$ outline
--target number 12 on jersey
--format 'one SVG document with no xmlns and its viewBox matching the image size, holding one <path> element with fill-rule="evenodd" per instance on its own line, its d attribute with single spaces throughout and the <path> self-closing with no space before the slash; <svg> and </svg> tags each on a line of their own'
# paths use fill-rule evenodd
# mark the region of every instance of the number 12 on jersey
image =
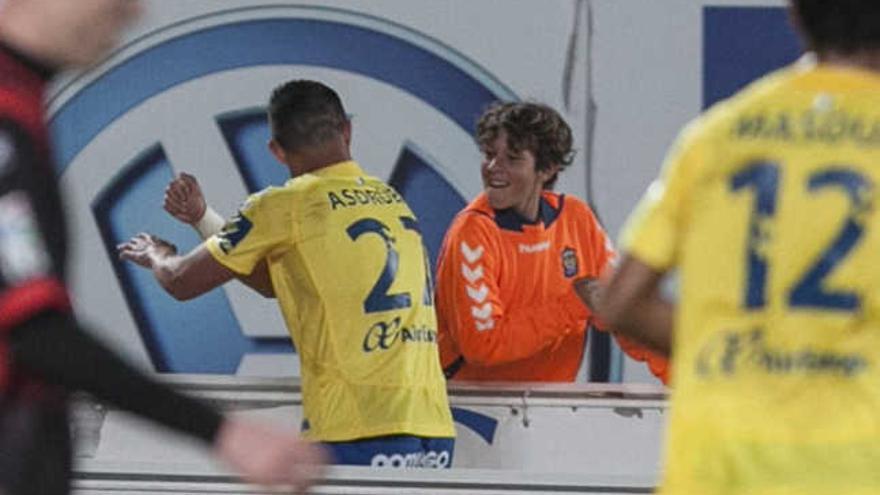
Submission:
<svg viewBox="0 0 880 495">
<path fill-rule="evenodd" d="M 839 311 L 857 311 L 861 304 L 859 295 L 851 291 L 830 291 L 823 286 L 824 279 L 842 262 L 859 242 L 864 233 L 863 214 L 873 206 L 872 185 L 870 180 L 858 171 L 842 166 L 829 166 L 810 175 L 804 188 L 813 196 L 830 190 L 845 194 L 850 204 L 849 212 L 842 220 L 838 234 L 820 255 L 816 262 L 792 285 L 787 295 L 787 303 L 792 307 Z M 754 196 L 746 252 L 747 268 L 746 283 L 744 291 L 744 306 L 748 309 L 757 311 L 766 305 L 766 282 L 771 268 L 765 255 L 765 248 L 770 242 L 769 227 L 776 213 L 778 193 L 780 186 L 780 167 L 778 163 L 760 161 L 752 163 L 731 177 L 730 190 L 735 193 L 748 189 L 754 190 Z"/>
</svg>

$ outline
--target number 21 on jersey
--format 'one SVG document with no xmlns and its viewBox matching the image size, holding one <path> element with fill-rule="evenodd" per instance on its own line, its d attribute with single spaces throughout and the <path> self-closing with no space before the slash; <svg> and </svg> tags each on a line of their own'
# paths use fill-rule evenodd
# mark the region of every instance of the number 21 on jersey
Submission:
<svg viewBox="0 0 880 495">
<path fill-rule="evenodd" d="M 352 241 L 357 241 L 362 235 L 369 234 L 378 235 L 384 242 L 386 250 L 386 259 L 384 267 L 372 288 L 364 300 L 363 309 L 366 314 L 405 308 L 412 306 L 412 297 L 408 292 L 389 294 L 388 292 L 397 275 L 400 256 L 395 246 L 396 242 L 395 238 L 391 233 L 390 227 L 377 219 L 371 218 L 363 218 L 349 225 L 347 229 L 347 234 Z M 423 246 L 426 277 L 422 303 L 429 307 L 433 301 L 432 286 L 430 278 L 430 268 L 427 255 Z M 402 230 L 408 231 L 418 236 L 421 242 L 420 232 L 416 218 L 402 216 L 398 218 Z"/>
</svg>

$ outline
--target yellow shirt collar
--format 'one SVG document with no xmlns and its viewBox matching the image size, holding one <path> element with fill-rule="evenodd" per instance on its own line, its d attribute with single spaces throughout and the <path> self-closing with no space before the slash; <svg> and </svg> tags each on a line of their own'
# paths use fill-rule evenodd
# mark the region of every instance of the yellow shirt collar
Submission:
<svg viewBox="0 0 880 495">
<path fill-rule="evenodd" d="M 364 172 L 357 162 L 352 160 L 348 160 L 323 167 L 309 172 L 309 174 L 323 177 L 330 176 L 349 176 L 364 175 Z"/>
</svg>

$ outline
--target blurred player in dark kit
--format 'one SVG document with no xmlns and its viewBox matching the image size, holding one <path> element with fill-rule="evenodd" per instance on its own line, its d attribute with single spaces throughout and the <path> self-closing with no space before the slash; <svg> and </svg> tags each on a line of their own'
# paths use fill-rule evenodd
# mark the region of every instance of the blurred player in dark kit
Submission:
<svg viewBox="0 0 880 495">
<path fill-rule="evenodd" d="M 43 103 L 46 85 L 57 70 L 90 65 L 115 45 L 119 32 L 139 14 L 140 4 L 132 0 L 5 0 L 0 3 L 0 492 L 5 495 L 66 494 L 70 488 L 71 451 L 67 411 L 67 391 L 82 390 L 185 434 L 201 439 L 211 446 L 214 453 L 240 471 L 250 481 L 269 484 L 286 483 L 298 489 L 307 486 L 324 456 L 321 448 L 301 440 L 295 432 L 225 417 L 213 408 L 183 396 L 145 377 L 83 331 L 83 325 L 73 316 L 65 282 L 66 235 L 62 205 L 51 157 Z"/>
</svg>

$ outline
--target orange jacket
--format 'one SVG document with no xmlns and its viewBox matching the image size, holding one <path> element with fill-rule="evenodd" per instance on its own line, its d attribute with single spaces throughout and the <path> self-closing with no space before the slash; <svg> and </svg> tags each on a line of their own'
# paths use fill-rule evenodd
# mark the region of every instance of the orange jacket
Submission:
<svg viewBox="0 0 880 495">
<path fill-rule="evenodd" d="M 494 211 L 483 193 L 456 216 L 446 235 L 438 262 L 436 292 L 441 363 L 455 379 L 509 381 L 573 381 L 583 358 L 586 329 L 592 318 L 590 311 L 573 290 L 573 280 L 583 277 L 599 277 L 614 257 L 614 251 L 604 231 L 587 205 L 574 197 L 544 192 L 540 202 L 539 221 L 530 225 L 511 210 Z M 640 360 L 650 359 L 651 355 L 627 342 L 622 342 L 627 353 Z"/>
</svg>

